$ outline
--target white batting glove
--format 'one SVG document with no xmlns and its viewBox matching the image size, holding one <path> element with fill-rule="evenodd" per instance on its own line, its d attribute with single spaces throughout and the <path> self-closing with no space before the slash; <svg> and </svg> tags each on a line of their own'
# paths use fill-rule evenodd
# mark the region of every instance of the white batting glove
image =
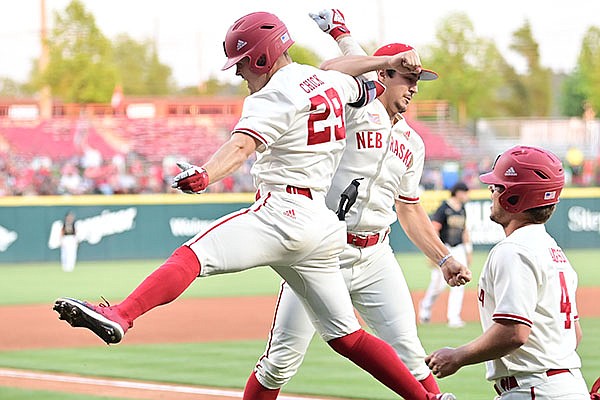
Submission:
<svg viewBox="0 0 600 400">
<path fill-rule="evenodd" d="M 177 162 L 178 167 L 183 171 L 173 178 L 172 188 L 178 189 L 185 193 L 192 194 L 198 194 L 203 192 L 209 184 L 209 178 L 205 169 L 186 162 Z"/>
<path fill-rule="evenodd" d="M 309 15 L 317 24 L 321 30 L 331 35 L 335 39 L 344 34 L 350 34 L 349 30 L 345 23 L 344 14 L 338 9 L 325 9 L 320 11 L 316 14 L 310 12 Z"/>
</svg>

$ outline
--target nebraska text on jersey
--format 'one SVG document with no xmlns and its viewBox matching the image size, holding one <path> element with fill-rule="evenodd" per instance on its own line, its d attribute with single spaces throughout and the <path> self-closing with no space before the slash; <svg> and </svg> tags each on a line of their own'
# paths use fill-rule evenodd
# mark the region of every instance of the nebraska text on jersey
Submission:
<svg viewBox="0 0 600 400">
<path fill-rule="evenodd" d="M 400 143 L 396 138 L 392 138 L 390 142 L 390 151 L 398 157 L 400 158 L 407 168 L 411 168 L 413 161 L 413 153 L 404 143 Z"/>
</svg>

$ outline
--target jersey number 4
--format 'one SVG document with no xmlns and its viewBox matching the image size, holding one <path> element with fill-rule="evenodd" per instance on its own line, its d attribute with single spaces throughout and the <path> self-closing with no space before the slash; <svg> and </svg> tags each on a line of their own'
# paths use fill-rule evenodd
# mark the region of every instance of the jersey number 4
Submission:
<svg viewBox="0 0 600 400">
<path fill-rule="evenodd" d="M 310 113 L 308 121 L 308 139 L 307 144 L 311 145 L 329 142 L 333 139 L 331 133 L 333 127 L 335 140 L 340 140 L 345 139 L 346 134 L 343 116 L 343 107 L 337 91 L 332 88 L 325 90 L 326 97 L 322 95 L 318 95 L 310 98 L 311 104 Z M 333 126 L 323 123 L 324 127 L 320 130 L 315 129 L 315 123 L 319 121 L 327 121 L 333 112 L 336 122 L 332 124 Z"/>
<path fill-rule="evenodd" d="M 561 289 L 560 308 L 560 312 L 565 314 L 566 318 L 564 326 L 566 330 L 571 328 L 571 304 L 564 274 L 562 271 L 558 273 L 559 275 Z"/>
</svg>

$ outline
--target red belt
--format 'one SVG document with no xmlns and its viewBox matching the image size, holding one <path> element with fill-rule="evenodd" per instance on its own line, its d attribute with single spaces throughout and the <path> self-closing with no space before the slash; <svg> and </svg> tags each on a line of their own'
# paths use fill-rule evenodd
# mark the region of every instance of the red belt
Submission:
<svg viewBox="0 0 600 400">
<path fill-rule="evenodd" d="M 302 195 L 309 198 L 310 199 L 312 199 L 312 194 L 310 189 L 308 188 L 301 188 L 288 185 L 287 187 L 286 185 L 286 192 L 292 194 L 297 194 Z"/>
<path fill-rule="evenodd" d="M 364 248 L 372 246 L 380 242 L 380 238 L 381 234 L 379 233 L 372 235 L 363 236 L 350 233 L 347 233 L 347 243 L 352 245 L 358 247 Z"/>
<path fill-rule="evenodd" d="M 297 194 L 302 195 L 309 198 L 309 199 L 313 199 L 311 191 L 309 188 L 301 188 L 289 185 L 285 188 L 285 192 L 292 194 Z M 260 190 L 256 192 L 255 199 L 256 201 L 261 197 Z"/>
<path fill-rule="evenodd" d="M 499 396 L 503 391 L 508 391 L 513 389 L 519 386 L 515 377 L 511 376 L 509 377 L 501 378 L 499 381 L 499 385 L 494 384 L 494 388 Z M 546 371 L 546 375 L 549 376 L 557 375 L 558 374 L 570 372 L 570 369 L 550 369 Z"/>
</svg>

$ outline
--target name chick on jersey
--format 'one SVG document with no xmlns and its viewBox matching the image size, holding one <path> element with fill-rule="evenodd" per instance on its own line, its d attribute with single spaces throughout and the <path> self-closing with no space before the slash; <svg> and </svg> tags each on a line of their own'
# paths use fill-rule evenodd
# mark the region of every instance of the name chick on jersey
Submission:
<svg viewBox="0 0 600 400">
<path fill-rule="evenodd" d="M 378 131 L 360 131 L 356 133 L 357 150 L 375 148 L 382 148 L 383 146 L 382 134 Z M 409 148 L 407 144 L 404 140 L 398 140 L 396 137 L 392 136 L 390 142 L 388 150 L 395 155 L 405 164 L 407 168 L 411 168 L 413 161 L 413 153 Z M 408 131 L 403 133 L 404 138 L 407 139 L 410 135 L 410 131 Z"/>
</svg>

